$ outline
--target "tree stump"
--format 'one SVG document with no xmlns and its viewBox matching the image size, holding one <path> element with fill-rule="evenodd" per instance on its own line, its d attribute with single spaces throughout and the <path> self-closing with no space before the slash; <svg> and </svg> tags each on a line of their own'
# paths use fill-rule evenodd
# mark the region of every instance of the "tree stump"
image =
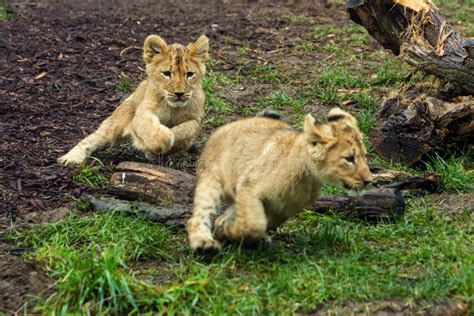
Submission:
<svg viewBox="0 0 474 316">
<path fill-rule="evenodd" d="M 474 135 L 474 44 L 474 40 L 464 37 L 455 31 L 442 17 L 439 11 L 430 0 L 347 0 L 347 9 L 353 21 L 364 26 L 373 37 L 384 47 L 391 50 L 395 55 L 400 55 L 407 63 L 426 74 L 434 75 L 438 82 L 438 86 L 428 86 L 423 83 L 400 92 L 399 96 L 386 100 L 378 117 L 379 124 L 369 136 L 378 155 L 387 159 L 410 164 L 415 164 L 432 151 L 451 152 L 453 143 L 462 146 L 473 141 Z"/>
</svg>

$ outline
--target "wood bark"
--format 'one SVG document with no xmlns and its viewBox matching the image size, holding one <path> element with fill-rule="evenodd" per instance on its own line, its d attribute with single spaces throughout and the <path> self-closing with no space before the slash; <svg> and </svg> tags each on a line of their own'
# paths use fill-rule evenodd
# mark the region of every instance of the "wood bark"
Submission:
<svg viewBox="0 0 474 316">
<path fill-rule="evenodd" d="M 122 162 L 117 167 L 117 171 L 113 174 L 108 192 L 121 199 L 111 204 L 107 204 L 99 199 L 94 204 L 107 209 L 113 209 L 114 203 L 131 211 L 139 209 L 140 213 L 156 215 L 146 215 L 150 218 L 157 216 L 157 220 L 164 222 L 176 221 L 175 217 L 184 219 L 190 214 L 193 194 L 196 183 L 196 177 L 184 172 L 155 165 L 133 162 Z M 372 190 L 360 197 L 340 196 L 322 197 L 314 202 L 311 209 L 320 212 L 326 213 L 331 210 L 346 216 L 355 217 L 370 221 L 383 219 L 394 221 L 403 216 L 404 206 L 404 200 L 397 188 L 393 188 Z M 390 176 L 385 173 L 380 183 L 389 181 L 390 177 L 399 181 L 410 181 L 408 177 L 395 173 Z M 132 203 L 123 200 L 133 201 Z M 147 204 L 139 204 L 144 202 Z"/>
<path fill-rule="evenodd" d="M 434 151 L 441 153 L 450 152 L 456 147 L 462 147 L 473 142 L 474 138 L 474 98 L 469 96 L 457 98 L 456 102 L 445 101 L 425 94 L 419 95 L 413 94 L 420 91 L 418 86 L 406 93 L 387 100 L 382 107 L 378 115 L 378 125 L 369 135 L 372 144 L 379 155 L 388 160 L 414 165 Z"/>
<path fill-rule="evenodd" d="M 188 173 L 151 164 L 132 162 L 122 162 L 117 165 L 116 170 L 112 175 L 108 192 L 109 193 L 125 200 L 140 200 L 163 205 L 176 203 L 185 204 L 191 204 L 193 200 L 194 190 L 196 183 L 196 177 Z"/>
<path fill-rule="evenodd" d="M 125 200 L 138 200 L 160 205 L 185 204 L 192 204 L 192 200 L 197 179 L 197 177 L 188 173 L 156 165 L 136 162 L 123 162 L 116 166 L 116 172 L 113 173 L 110 184 L 107 190 L 110 194 Z M 436 190 L 440 181 L 440 176 L 431 174 L 414 177 L 407 173 L 393 170 L 378 170 L 374 175 L 373 185 L 376 187 L 387 187 L 401 190 L 410 189 L 417 189 Z"/>
<path fill-rule="evenodd" d="M 347 8 L 352 20 L 365 27 L 372 36 L 384 47 L 391 50 L 395 55 L 399 55 L 409 64 L 427 74 L 434 75 L 438 80 L 438 86 L 423 83 L 400 92 L 396 97 L 388 99 L 384 104 L 378 118 L 379 123 L 370 136 L 372 144 L 379 155 L 389 160 L 411 164 L 415 164 L 433 152 L 448 153 L 456 147 L 462 147 L 474 140 L 474 65 L 474 40 L 464 37 L 455 31 L 442 17 L 439 11 L 430 0 L 347 0 Z"/>
<path fill-rule="evenodd" d="M 349 218 L 355 218 L 371 222 L 377 222 L 381 221 L 394 222 L 404 216 L 404 199 L 397 189 L 384 188 L 386 189 L 377 189 L 368 191 L 363 195 L 359 197 L 353 197 L 346 195 L 321 197 L 314 201 L 310 209 L 318 213 L 326 214 L 333 212 Z M 94 211 L 108 212 L 113 211 L 118 211 L 141 216 L 147 219 L 165 224 L 181 227 L 184 227 L 187 220 L 192 215 L 192 204 L 182 204 L 180 200 L 175 201 L 176 203 L 165 205 L 158 205 L 146 202 L 138 201 L 130 201 L 122 200 L 111 197 L 98 197 L 90 195 L 85 195 L 81 198 L 90 205 Z M 180 195 L 175 196 L 179 199 Z"/>
<path fill-rule="evenodd" d="M 353 21 L 365 27 L 372 36 L 384 47 L 391 50 L 395 55 L 401 55 L 406 62 L 418 69 L 435 76 L 445 82 L 451 83 L 456 89 L 460 95 L 467 95 L 474 94 L 474 40 L 464 37 L 457 32 L 444 20 L 439 11 L 430 0 L 347 0 L 347 9 Z"/>
<path fill-rule="evenodd" d="M 432 193 L 438 191 L 441 181 L 441 175 L 435 173 L 431 173 L 423 175 L 413 176 L 408 173 L 400 171 L 392 170 L 378 170 L 374 175 L 374 179 L 372 185 L 376 187 L 395 188 L 399 190 L 425 190 Z"/>
</svg>

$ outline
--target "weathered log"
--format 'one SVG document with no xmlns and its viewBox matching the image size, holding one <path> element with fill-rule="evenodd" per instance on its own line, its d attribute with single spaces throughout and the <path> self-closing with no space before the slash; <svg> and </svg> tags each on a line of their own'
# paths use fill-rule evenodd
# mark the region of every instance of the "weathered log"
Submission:
<svg viewBox="0 0 474 316">
<path fill-rule="evenodd" d="M 385 221 L 394 222 L 403 217 L 404 211 L 404 200 L 398 189 L 377 189 L 368 191 L 363 195 L 358 197 L 354 197 L 346 195 L 319 197 L 312 205 L 311 210 L 322 214 L 334 212 L 339 214 L 345 217 L 361 219 L 371 222 Z M 105 212 L 118 211 L 138 215 L 150 220 L 179 227 L 183 227 L 192 213 L 192 204 L 179 204 L 157 205 L 145 202 L 120 200 L 112 197 L 97 197 L 89 195 L 85 195 L 81 198 L 92 206 L 92 210 Z"/>
<path fill-rule="evenodd" d="M 374 174 L 374 179 L 372 183 L 373 186 L 376 187 L 395 188 L 399 190 L 425 190 L 429 192 L 436 192 L 440 186 L 441 180 L 441 175 L 433 173 L 422 175 L 417 176 L 413 176 L 406 172 L 399 171 L 393 170 L 380 170 Z"/>
<path fill-rule="evenodd" d="M 363 195 L 354 197 L 346 195 L 330 196 L 323 196 L 314 201 L 311 210 L 320 213 L 327 213 L 332 211 L 347 217 L 360 219 L 372 222 L 384 220 L 389 221 L 395 221 L 403 217 L 404 211 L 404 200 L 398 189 L 382 188 L 366 191 Z"/>
<path fill-rule="evenodd" d="M 145 202 L 123 200 L 108 196 L 98 197 L 86 194 L 81 197 L 81 200 L 89 205 L 92 211 L 101 212 L 111 212 L 115 211 L 140 216 L 147 219 L 169 225 L 181 227 L 184 227 L 187 219 L 192 215 L 192 204 L 182 204 L 162 205 L 158 205 Z"/>
<path fill-rule="evenodd" d="M 452 145 L 463 146 L 474 139 L 474 59 L 474 40 L 463 37 L 453 29 L 442 17 L 439 11 L 430 0 L 347 0 L 347 8 L 352 20 L 365 27 L 372 36 L 384 47 L 391 50 L 395 55 L 401 55 L 406 62 L 427 74 L 435 75 L 441 85 L 428 87 L 422 84 L 399 93 L 399 95 L 386 101 L 378 117 L 378 126 L 372 131 L 370 138 L 376 152 L 385 159 L 411 164 L 415 164 L 434 151 L 441 153 L 452 151 Z"/>
<path fill-rule="evenodd" d="M 410 164 L 414 164 L 435 150 L 439 152 L 449 152 L 452 146 L 456 144 L 461 147 L 465 144 L 471 143 L 474 139 L 474 98 L 470 96 L 458 97 L 456 102 L 446 102 L 440 99 L 426 95 L 416 95 L 411 91 L 407 91 L 404 96 L 398 96 L 385 102 L 378 116 L 379 125 L 371 132 L 370 137 L 373 146 L 378 154 L 386 159 Z M 418 86 L 412 90 L 420 91 Z"/>
<path fill-rule="evenodd" d="M 108 192 L 122 199 L 150 203 L 157 206 L 151 208 L 147 206 L 142 209 L 154 209 L 157 214 L 165 212 L 165 217 L 169 216 L 169 209 L 186 213 L 191 207 L 196 181 L 196 177 L 184 172 L 155 165 L 133 162 L 122 162 L 117 167 L 118 171 L 113 174 Z M 318 205 L 318 200 L 314 202 L 313 209 L 322 212 L 327 212 L 331 209 L 344 215 L 361 218 L 368 220 L 383 219 L 397 220 L 403 213 L 403 198 L 395 188 L 389 189 L 379 189 L 370 191 L 361 197 L 338 196 L 334 197 L 321 197 L 322 204 Z M 134 210 L 132 206 L 138 204 L 131 204 L 130 208 Z M 363 210 L 366 204 L 367 209 Z"/>
<path fill-rule="evenodd" d="M 430 0 L 347 0 L 347 9 L 353 21 L 365 27 L 372 36 L 384 47 L 391 50 L 395 55 L 401 55 L 407 63 L 428 74 L 435 75 L 444 82 L 451 83 L 459 95 L 465 95 L 474 94 L 474 41 L 460 35 L 443 19 L 439 11 Z"/>
<path fill-rule="evenodd" d="M 108 192 L 109 193 L 125 200 L 140 200 L 163 205 L 175 203 L 184 204 L 188 204 L 192 203 L 196 181 L 196 177 L 188 173 L 173 169 L 162 167 L 157 165 L 134 162 L 120 162 L 116 168 L 116 172 L 112 175 Z"/>
<path fill-rule="evenodd" d="M 110 184 L 107 190 L 110 194 L 118 197 L 122 199 L 135 201 L 138 200 L 160 205 L 181 204 L 179 205 L 191 204 L 197 179 L 194 175 L 184 172 L 151 164 L 132 162 L 122 162 L 116 168 L 116 172 L 113 173 Z M 433 175 L 413 176 L 404 172 L 392 170 L 379 170 L 374 175 L 373 185 L 378 188 L 384 187 L 389 188 L 395 188 L 400 190 L 413 189 L 425 189 L 429 191 L 436 190 L 439 184 L 440 179 L 439 175 Z"/>
</svg>

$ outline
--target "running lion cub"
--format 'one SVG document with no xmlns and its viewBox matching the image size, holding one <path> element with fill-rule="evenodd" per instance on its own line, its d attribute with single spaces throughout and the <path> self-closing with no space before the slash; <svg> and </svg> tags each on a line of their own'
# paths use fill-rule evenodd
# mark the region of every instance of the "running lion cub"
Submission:
<svg viewBox="0 0 474 316">
<path fill-rule="evenodd" d="M 99 127 L 95 132 L 85 138 L 66 154 L 57 160 L 62 164 L 81 164 L 85 158 L 93 152 L 109 144 L 113 144 L 130 135 L 134 146 L 143 152 L 149 160 L 158 153 L 172 152 L 188 148 L 197 136 L 201 128 L 201 123 L 204 116 L 204 108 L 205 96 L 201 85 L 201 81 L 206 71 L 205 62 L 208 58 L 208 39 L 204 36 L 199 37 L 196 42 L 185 46 L 178 44 L 169 45 L 160 37 L 156 35 L 151 35 L 146 38 L 143 49 L 143 57 L 146 64 L 147 79 L 141 82 L 133 94 L 124 101 Z"/>
<path fill-rule="evenodd" d="M 266 117 L 254 117 L 231 123 L 218 129 L 209 139 L 201 156 L 198 168 L 198 182 L 195 193 L 193 214 L 186 224 L 191 248 L 195 250 L 220 250 L 222 240 L 239 241 L 254 241 L 265 237 L 267 231 L 276 227 L 307 206 L 317 197 L 322 186 L 328 183 L 341 184 L 347 189 L 361 189 L 373 179 L 366 160 L 366 151 L 355 117 L 335 107 L 328 113 L 327 124 L 317 123 L 310 114 L 306 115 L 303 131 L 298 131 L 281 121 Z M 225 212 L 216 219 L 213 226 L 211 216 L 216 214 L 222 202 L 227 206 Z"/>
</svg>

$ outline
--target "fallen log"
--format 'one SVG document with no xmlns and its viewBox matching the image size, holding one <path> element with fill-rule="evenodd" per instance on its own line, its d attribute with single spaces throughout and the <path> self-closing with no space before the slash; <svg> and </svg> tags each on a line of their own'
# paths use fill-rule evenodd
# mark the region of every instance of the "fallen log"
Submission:
<svg viewBox="0 0 474 316">
<path fill-rule="evenodd" d="M 113 174 L 107 192 L 112 195 L 125 200 L 138 200 L 161 205 L 174 204 L 192 204 L 195 186 L 197 181 L 195 176 L 185 172 L 156 165 L 136 162 L 122 162 L 117 165 L 116 170 Z M 394 188 L 401 190 L 412 189 L 422 189 L 430 191 L 435 191 L 439 185 L 441 176 L 432 174 L 420 176 L 413 176 L 405 172 L 390 170 L 379 170 L 374 175 L 373 186 L 379 188 L 383 187 Z"/>
<path fill-rule="evenodd" d="M 413 176 L 408 173 L 394 170 L 380 170 L 374 174 L 374 179 L 372 183 L 373 186 L 376 187 L 395 188 L 399 190 L 423 190 L 427 191 L 431 193 L 438 191 L 441 181 L 441 175 L 433 173 L 423 175 Z"/>
<path fill-rule="evenodd" d="M 310 209 L 315 212 L 323 214 L 336 213 L 348 218 L 355 218 L 371 222 L 377 222 L 381 221 L 394 222 L 404 216 L 404 200 L 398 189 L 376 189 L 368 191 L 359 197 L 354 197 L 346 195 L 332 196 L 321 197 L 314 201 Z M 158 205 L 140 201 L 128 201 L 110 197 L 97 197 L 90 195 L 83 195 L 82 200 L 90 205 L 93 211 L 104 212 L 118 211 L 141 216 L 150 220 L 174 226 L 184 227 L 187 220 L 192 215 L 192 204 L 176 204 Z"/>
<path fill-rule="evenodd" d="M 108 193 L 125 200 L 131 201 L 148 202 L 144 205 L 122 201 L 116 202 L 120 205 L 132 210 L 139 206 L 143 213 L 152 213 L 159 217 L 159 221 L 168 222 L 167 218 L 176 212 L 184 217 L 190 213 L 196 180 L 195 176 L 184 172 L 155 165 L 133 162 L 122 162 L 116 167 L 117 171 L 112 176 Z M 355 217 L 370 221 L 381 220 L 389 220 L 394 221 L 403 216 L 404 208 L 404 199 L 396 188 L 382 189 L 370 190 L 360 197 L 342 196 L 332 196 L 322 197 L 314 202 L 311 209 L 321 213 L 326 213 L 331 210 L 344 216 Z M 112 205 L 106 205 L 108 210 Z"/>
<path fill-rule="evenodd" d="M 137 201 L 127 201 L 108 196 L 98 197 L 86 194 L 81 197 L 82 201 L 86 203 L 92 211 L 99 212 L 123 212 L 129 214 L 140 216 L 149 220 L 158 222 L 169 225 L 180 227 L 184 227 L 187 219 L 192 215 L 192 205 L 188 204 L 158 205 Z"/>
<path fill-rule="evenodd" d="M 378 125 L 370 134 L 370 140 L 377 153 L 385 159 L 412 165 L 418 162 L 434 151 L 441 152 L 450 152 L 456 145 L 461 148 L 470 143 L 474 140 L 474 98 L 470 96 L 458 97 L 456 102 L 449 102 L 426 94 L 418 95 L 411 95 L 409 93 L 386 100 L 378 115 Z"/>
<path fill-rule="evenodd" d="M 474 40 L 464 37 L 454 30 L 442 17 L 438 9 L 430 0 L 347 0 L 347 9 L 353 21 L 365 27 L 372 36 L 384 47 L 401 56 L 405 62 L 426 74 L 435 76 L 437 87 L 433 83 L 429 86 L 423 83 L 400 92 L 396 97 L 388 99 L 382 107 L 377 120 L 379 124 L 370 135 L 371 142 L 376 152 L 385 159 L 411 164 L 415 164 L 433 152 L 450 153 L 456 147 L 463 147 L 474 140 L 474 53 Z"/>
<path fill-rule="evenodd" d="M 474 41 L 459 34 L 444 20 L 439 11 L 430 0 L 347 0 L 347 9 L 353 21 L 365 27 L 372 36 L 385 48 L 389 49 L 396 55 L 401 55 L 406 62 L 418 69 L 428 74 L 434 75 L 443 81 L 449 83 L 458 91 L 458 95 L 465 95 L 474 94 Z"/>
<path fill-rule="evenodd" d="M 140 200 L 152 203 L 164 205 L 177 203 L 182 204 L 191 204 L 193 200 L 195 186 L 197 180 L 195 176 L 185 172 L 156 165 L 136 162 L 121 162 L 116 166 L 116 170 L 111 177 L 110 185 L 107 190 L 110 194 L 126 200 Z"/>
</svg>

